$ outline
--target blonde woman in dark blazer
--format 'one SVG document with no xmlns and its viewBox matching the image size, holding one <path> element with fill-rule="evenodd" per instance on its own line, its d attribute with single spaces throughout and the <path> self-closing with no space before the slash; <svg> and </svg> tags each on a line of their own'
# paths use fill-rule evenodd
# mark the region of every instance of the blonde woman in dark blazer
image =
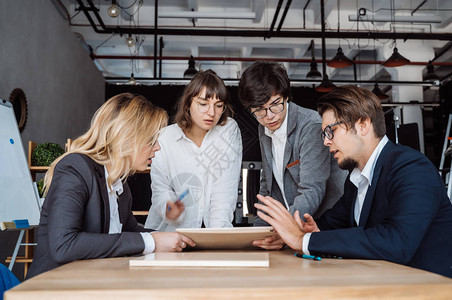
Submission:
<svg viewBox="0 0 452 300">
<path fill-rule="evenodd" d="M 138 224 L 131 211 L 132 197 L 125 179 L 138 170 L 143 170 L 152 163 L 152 159 L 160 147 L 157 140 L 160 129 L 166 126 L 168 117 L 165 111 L 152 105 L 148 100 L 141 96 L 125 93 L 113 97 L 100 107 L 94 116 L 89 130 L 74 141 L 69 152 L 57 159 L 52 165 L 45 178 L 46 197 L 41 214 L 35 257 L 28 274 L 28 278 L 75 260 L 101 258 L 150 253 L 156 251 L 181 251 L 188 245 L 194 246 L 193 241 L 179 233 L 156 232 L 150 233 L 151 229 L 145 229 Z"/>
</svg>

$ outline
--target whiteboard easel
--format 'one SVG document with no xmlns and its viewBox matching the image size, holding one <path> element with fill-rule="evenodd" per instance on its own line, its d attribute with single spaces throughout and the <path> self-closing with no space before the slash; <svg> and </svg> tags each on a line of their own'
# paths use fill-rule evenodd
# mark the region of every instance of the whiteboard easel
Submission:
<svg viewBox="0 0 452 300">
<path fill-rule="evenodd" d="M 10 222 L 16 220 L 27 219 L 30 226 L 29 228 L 21 228 L 19 236 L 8 268 L 12 270 L 20 245 L 34 245 L 26 243 L 21 242 L 26 231 L 39 224 L 40 212 L 39 198 L 35 192 L 23 147 L 12 104 L 6 100 L 0 99 L 0 222 Z"/>
<path fill-rule="evenodd" d="M 27 219 L 30 226 L 39 224 L 40 213 L 39 202 L 34 189 L 19 131 L 16 121 L 12 104 L 6 100 L 0 99 L 0 197 L 0 222 L 9 222 L 21 219 Z"/>
</svg>

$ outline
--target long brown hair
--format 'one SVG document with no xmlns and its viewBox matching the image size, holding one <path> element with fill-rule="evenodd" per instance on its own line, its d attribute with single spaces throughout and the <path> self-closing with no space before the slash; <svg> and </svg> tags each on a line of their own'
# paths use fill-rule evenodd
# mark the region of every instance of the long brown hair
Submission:
<svg viewBox="0 0 452 300">
<path fill-rule="evenodd" d="M 108 175 L 107 181 L 109 186 L 119 178 L 124 179 L 135 172 L 132 166 L 133 163 L 132 158 L 147 145 L 153 145 L 157 140 L 160 129 L 167 125 L 168 119 L 167 113 L 162 109 L 153 105 L 147 99 L 140 95 L 135 95 L 129 93 L 125 93 L 114 96 L 107 101 L 96 111 L 92 119 L 91 125 L 87 132 L 74 140 L 69 151 L 55 160 L 46 174 L 45 179 L 45 195 L 50 188 L 55 166 L 62 158 L 71 153 L 81 153 L 87 155 L 97 163 L 103 165 L 110 164 L 111 168 Z"/>
</svg>

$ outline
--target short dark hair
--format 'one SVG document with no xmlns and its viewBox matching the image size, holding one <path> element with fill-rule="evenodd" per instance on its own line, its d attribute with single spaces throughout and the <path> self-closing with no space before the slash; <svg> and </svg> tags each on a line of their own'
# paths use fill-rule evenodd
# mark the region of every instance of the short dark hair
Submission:
<svg viewBox="0 0 452 300">
<path fill-rule="evenodd" d="M 221 125 L 225 125 L 228 117 L 232 115 L 232 109 L 229 103 L 228 92 L 223 80 L 211 69 L 204 71 L 199 71 L 185 88 L 177 106 L 177 111 L 174 120 L 182 129 L 191 129 L 193 122 L 189 110 L 193 100 L 193 98 L 199 95 L 204 87 L 206 88 L 206 100 L 215 97 L 222 101 L 226 107 L 226 109 L 220 118 L 218 124 Z"/>
<path fill-rule="evenodd" d="M 374 128 L 374 132 L 377 138 L 382 138 L 386 133 L 386 128 L 384 114 L 380 101 L 376 95 L 369 90 L 350 85 L 337 87 L 337 88 L 320 98 L 317 105 L 317 109 L 321 117 L 328 110 L 332 110 L 338 120 L 344 122 L 347 128 L 355 130 L 354 125 L 356 122 L 368 119 L 372 122 Z"/>
<path fill-rule="evenodd" d="M 281 95 L 285 99 L 290 100 L 290 81 L 284 66 L 276 62 L 260 61 L 256 61 L 244 71 L 240 80 L 238 90 L 240 100 L 244 107 L 248 109 L 254 107 L 259 107 L 265 104 L 273 96 L 277 94 Z"/>
</svg>

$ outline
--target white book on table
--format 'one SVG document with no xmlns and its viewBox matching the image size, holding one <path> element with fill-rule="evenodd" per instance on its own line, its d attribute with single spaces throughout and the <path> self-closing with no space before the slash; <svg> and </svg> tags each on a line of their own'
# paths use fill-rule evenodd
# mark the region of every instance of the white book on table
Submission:
<svg viewBox="0 0 452 300">
<path fill-rule="evenodd" d="M 269 256 L 268 252 L 219 252 L 215 251 L 213 252 L 172 252 L 152 253 L 129 261 L 129 267 L 136 267 L 143 266 L 150 267 L 164 267 L 168 266 L 175 267 L 269 267 Z"/>
</svg>

